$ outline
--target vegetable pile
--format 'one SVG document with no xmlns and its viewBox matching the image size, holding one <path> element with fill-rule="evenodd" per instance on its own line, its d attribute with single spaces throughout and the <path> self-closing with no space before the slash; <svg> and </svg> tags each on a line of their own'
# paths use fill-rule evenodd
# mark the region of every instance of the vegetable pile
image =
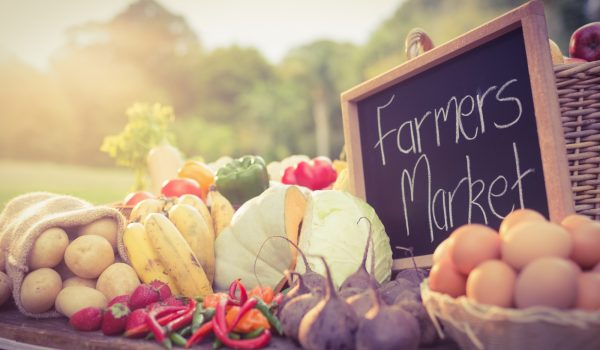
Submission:
<svg viewBox="0 0 600 350">
<path fill-rule="evenodd" d="M 417 268 L 401 271 L 395 279 L 381 284 L 366 270 L 367 258 L 371 245 L 372 234 L 370 230 L 364 249 L 363 257 L 355 272 L 347 276 L 339 289 L 335 286 L 329 265 L 322 256 L 318 258 L 326 269 L 326 284 L 324 289 L 307 285 L 305 279 L 316 273 L 309 268 L 304 275 L 297 272 L 288 272 L 287 276 L 292 286 L 279 306 L 278 312 L 285 335 L 293 339 L 306 349 L 322 350 L 331 349 L 416 349 L 420 346 L 427 346 L 435 344 L 439 337 L 421 301 L 419 285 L 427 275 L 426 271 Z M 303 252 L 298 248 L 300 255 L 304 256 Z M 371 258 L 376 261 L 376 255 Z"/>
<path fill-rule="evenodd" d="M 273 334 L 283 335 L 282 325 L 273 312 L 282 300 L 282 294 L 275 294 L 270 287 L 257 287 L 248 292 L 239 278 L 231 283 L 228 293 L 218 293 L 210 294 L 203 298 L 174 297 L 168 285 L 158 281 L 141 285 L 130 295 L 122 295 L 113 299 L 106 309 L 91 307 L 80 310 L 71 316 L 70 323 L 75 329 L 82 331 L 93 331 L 101 329 L 105 335 L 123 335 L 129 338 L 140 338 L 153 339 L 170 350 L 174 345 L 187 348 L 207 340 L 212 339 L 214 349 L 226 346 L 235 349 L 260 349 L 269 344 Z"/>
</svg>

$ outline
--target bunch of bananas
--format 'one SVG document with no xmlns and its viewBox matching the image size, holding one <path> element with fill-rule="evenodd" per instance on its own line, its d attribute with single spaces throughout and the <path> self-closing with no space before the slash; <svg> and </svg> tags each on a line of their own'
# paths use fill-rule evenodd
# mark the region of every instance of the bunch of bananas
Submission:
<svg viewBox="0 0 600 350">
<path fill-rule="evenodd" d="M 173 293 L 189 297 L 202 296 L 212 293 L 212 285 L 215 269 L 214 239 L 231 221 L 234 211 L 229 201 L 217 191 L 210 191 L 207 200 L 210 205 L 210 209 L 201 199 L 193 195 L 184 195 L 178 198 L 144 199 L 133 208 L 129 218 L 129 223 L 123 235 L 123 239 L 131 264 L 143 282 L 148 283 L 154 280 L 159 280 L 169 285 Z"/>
</svg>

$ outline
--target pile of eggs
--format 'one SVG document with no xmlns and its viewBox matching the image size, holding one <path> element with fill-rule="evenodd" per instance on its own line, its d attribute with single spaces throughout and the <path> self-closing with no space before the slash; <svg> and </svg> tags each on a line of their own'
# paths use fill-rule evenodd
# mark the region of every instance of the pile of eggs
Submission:
<svg viewBox="0 0 600 350">
<path fill-rule="evenodd" d="M 433 264 L 429 277 L 430 290 L 456 297 L 465 296 L 475 302 L 502 307 L 515 307 L 520 309 L 537 306 L 544 306 L 562 309 L 600 310 L 600 223 L 576 214 L 568 216 L 559 224 L 549 222 L 539 213 L 525 208 L 514 211 L 503 220 L 498 232 L 484 225 L 470 224 L 459 227 L 437 247 L 433 255 Z"/>
</svg>

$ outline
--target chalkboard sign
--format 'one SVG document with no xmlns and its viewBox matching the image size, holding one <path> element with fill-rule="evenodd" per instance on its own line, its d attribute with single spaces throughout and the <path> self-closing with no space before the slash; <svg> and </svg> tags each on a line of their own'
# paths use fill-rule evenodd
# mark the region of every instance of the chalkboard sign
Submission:
<svg viewBox="0 0 600 350">
<path fill-rule="evenodd" d="M 498 229 L 502 219 L 515 208 L 532 208 L 555 221 L 574 211 L 568 175 L 566 154 L 542 4 L 530 2 L 442 46 L 436 48 L 342 94 L 345 136 L 351 172 L 352 191 L 373 206 L 385 226 L 393 246 L 413 247 L 419 265 L 428 266 L 435 247 L 460 225 L 467 223 L 482 223 Z M 399 251 L 394 253 L 396 269 L 407 265 L 405 255 Z"/>
</svg>

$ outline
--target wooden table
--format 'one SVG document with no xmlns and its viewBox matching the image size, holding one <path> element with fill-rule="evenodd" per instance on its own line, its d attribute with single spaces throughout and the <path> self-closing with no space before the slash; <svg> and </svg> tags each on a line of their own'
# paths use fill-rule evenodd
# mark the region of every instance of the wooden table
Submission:
<svg viewBox="0 0 600 350">
<path fill-rule="evenodd" d="M 131 339 L 115 336 L 111 337 L 105 336 L 99 331 L 93 332 L 77 332 L 68 323 L 67 318 L 59 318 L 38 320 L 29 318 L 19 313 L 13 303 L 0 307 L 0 349 L 24 350 L 63 349 L 96 350 L 165 350 L 162 346 L 153 341 L 138 339 Z M 288 339 L 279 337 L 273 337 L 270 346 L 264 349 L 271 350 L 281 350 L 286 349 L 295 350 L 302 349 Z M 456 345 L 448 341 L 429 350 L 459 350 Z M 212 349 L 210 342 L 206 342 L 193 348 L 200 350 L 208 350 Z"/>
<path fill-rule="evenodd" d="M 115 336 L 111 337 L 105 336 L 99 331 L 93 332 L 77 332 L 68 323 L 68 319 L 63 317 L 58 318 L 38 320 L 29 318 L 19 313 L 14 304 L 0 306 L 0 349 L 23 350 L 60 349 L 95 350 L 164 350 L 165 348 L 153 341 L 138 339 L 131 339 Z M 270 345 L 267 349 L 271 350 L 296 349 L 301 349 L 290 340 L 279 337 L 273 337 Z M 202 345 L 195 346 L 194 349 L 209 350 L 212 344 L 205 341 Z"/>
</svg>

